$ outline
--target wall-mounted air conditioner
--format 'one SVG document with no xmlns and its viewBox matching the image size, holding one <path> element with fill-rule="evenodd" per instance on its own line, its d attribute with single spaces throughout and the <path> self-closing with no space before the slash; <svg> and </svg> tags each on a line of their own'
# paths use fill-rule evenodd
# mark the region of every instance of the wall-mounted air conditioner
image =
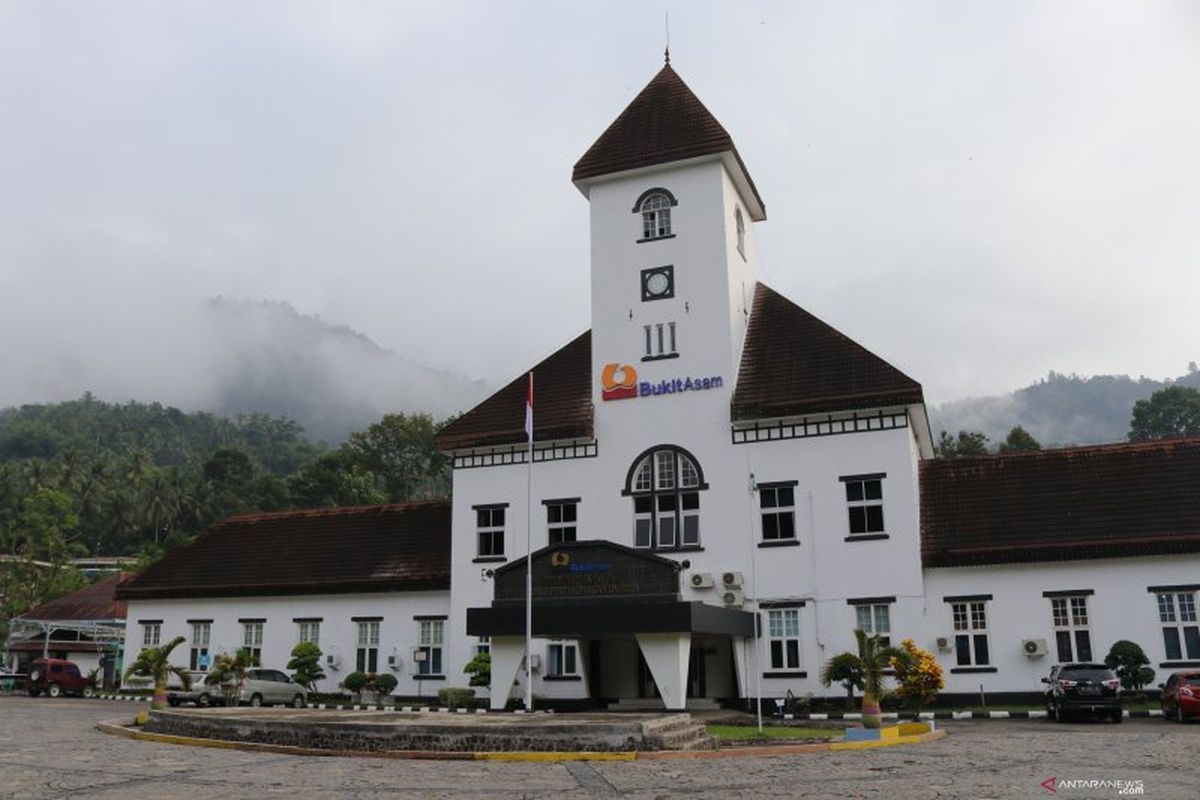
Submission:
<svg viewBox="0 0 1200 800">
<path fill-rule="evenodd" d="M 332 670 L 338 670 L 340 666 L 340 657 L 335 653 L 327 653 L 325 656 L 325 666 Z"/>
<path fill-rule="evenodd" d="M 402 660 L 400 656 L 396 654 L 391 654 L 387 656 L 387 666 L 393 671 L 400 671 L 402 667 Z"/>
<path fill-rule="evenodd" d="M 1022 652 L 1029 658 L 1039 658 L 1048 654 L 1048 647 L 1045 639 L 1024 639 L 1021 643 Z"/>
<path fill-rule="evenodd" d="M 948 652 L 952 649 L 951 644 L 951 639 L 948 637 L 937 637 L 936 642 L 937 649 L 941 652 Z"/>
<path fill-rule="evenodd" d="M 689 579 L 690 585 L 694 588 L 699 589 L 712 588 L 715 582 L 712 573 L 692 573 Z"/>
<path fill-rule="evenodd" d="M 726 588 L 738 588 L 742 587 L 744 582 L 743 573 L 734 571 L 722 573 L 722 582 Z"/>
<path fill-rule="evenodd" d="M 725 606 L 730 607 L 741 607 L 744 603 L 744 594 L 740 589 L 726 588 L 722 593 L 722 601 Z"/>
</svg>

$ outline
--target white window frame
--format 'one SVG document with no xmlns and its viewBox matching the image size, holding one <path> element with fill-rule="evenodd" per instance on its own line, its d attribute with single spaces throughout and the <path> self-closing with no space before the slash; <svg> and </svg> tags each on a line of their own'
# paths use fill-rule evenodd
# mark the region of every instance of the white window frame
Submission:
<svg viewBox="0 0 1200 800">
<path fill-rule="evenodd" d="M 956 600 L 950 602 L 954 637 L 955 667 L 963 668 L 992 666 L 990 655 L 992 651 L 988 623 L 988 600 Z M 965 662 L 961 659 L 964 651 L 968 658 Z M 965 641 L 966 646 L 965 651 L 959 647 Z M 982 658 L 979 651 L 981 641 L 983 653 Z"/>
<path fill-rule="evenodd" d="M 672 235 L 671 209 L 673 205 L 669 196 L 662 192 L 654 192 L 644 199 L 639 208 L 642 215 L 643 229 L 643 240 L 648 240 L 666 238 Z"/>
<path fill-rule="evenodd" d="M 744 261 L 746 256 L 744 247 L 745 233 L 745 224 L 743 215 L 740 207 L 735 207 L 735 222 L 737 242 L 737 249 Z"/>
<path fill-rule="evenodd" d="M 553 642 L 548 644 L 546 660 L 547 668 L 546 677 L 578 676 L 579 672 L 579 661 L 577 644 L 570 642 Z"/>
<path fill-rule="evenodd" d="M 246 649 L 254 659 L 257 664 L 262 665 L 262 654 L 263 638 L 265 623 L 261 621 L 248 621 L 242 623 L 243 633 L 243 640 L 242 649 Z"/>
<path fill-rule="evenodd" d="M 381 620 L 360 620 L 356 622 L 357 630 L 356 667 L 359 672 L 374 673 L 378 671 L 378 656 L 380 644 L 380 638 Z"/>
<path fill-rule="evenodd" d="M 638 549 L 665 550 L 681 550 L 694 549 L 700 546 L 701 524 L 700 492 L 708 487 L 702 483 L 700 468 L 684 450 L 672 447 L 662 447 L 644 454 L 635 467 L 632 478 L 632 490 L 625 493 L 632 495 L 634 518 L 634 547 Z"/>
<path fill-rule="evenodd" d="M 800 635 L 800 607 L 788 607 L 767 609 L 767 662 L 769 671 L 776 672 L 801 670 L 803 656 Z M 791 642 L 794 646 L 788 647 Z"/>
<path fill-rule="evenodd" d="M 1200 623 L 1197 610 L 1197 592 L 1193 590 L 1176 590 L 1156 592 L 1156 599 L 1162 633 L 1165 658 L 1167 662 L 1200 660 Z M 1172 638 L 1176 642 L 1179 652 L 1179 656 L 1172 656 L 1169 642 Z"/>
<path fill-rule="evenodd" d="M 845 484 L 846 499 L 848 514 L 847 518 L 849 538 L 870 536 L 874 537 L 886 535 L 886 521 L 883 508 L 884 504 L 883 486 L 886 474 L 873 474 L 871 475 L 845 476 L 839 479 Z M 878 527 L 872 527 L 871 512 L 878 508 Z M 855 519 L 860 516 L 857 512 L 861 512 L 861 530 L 857 531 Z M 872 487 L 877 487 L 878 496 L 873 496 Z"/>
<path fill-rule="evenodd" d="M 551 500 L 545 502 L 547 518 L 547 544 L 552 545 L 577 541 L 578 519 L 578 500 Z"/>
<path fill-rule="evenodd" d="M 784 542 L 797 540 L 795 508 L 795 496 L 798 484 L 795 482 L 759 483 L 758 488 L 762 532 L 762 542 Z M 790 519 L 790 533 L 783 533 L 783 519 Z M 782 503 L 787 498 L 780 494 L 785 492 L 791 496 L 791 503 Z M 768 523 L 769 518 L 775 521 L 773 525 Z M 774 533 L 769 531 L 774 527 Z"/>
<path fill-rule="evenodd" d="M 426 654 L 425 660 L 418 662 L 418 672 L 421 676 L 442 675 L 444 669 L 443 654 L 445 619 L 424 619 L 419 621 L 419 649 Z"/>
<path fill-rule="evenodd" d="M 891 642 L 890 609 L 891 603 L 855 603 L 855 612 L 856 628 L 863 630 L 869 636 L 878 635 L 885 646 L 890 646 Z"/>
<path fill-rule="evenodd" d="M 477 557 L 484 558 L 500 558 L 505 556 L 506 539 L 505 532 L 507 517 L 507 505 L 485 505 L 475 507 L 477 527 L 476 537 L 477 551 Z"/>
<path fill-rule="evenodd" d="M 1051 620 L 1055 635 L 1056 655 L 1059 663 L 1080 662 L 1092 662 L 1095 656 L 1091 641 L 1090 618 L 1086 594 L 1050 596 L 1051 608 Z M 1080 652 L 1086 646 L 1086 654 Z"/>
<path fill-rule="evenodd" d="M 211 665 L 210 651 L 212 622 L 190 622 L 192 631 L 190 653 L 191 670 L 205 672 Z M 208 662 L 202 666 L 202 658 Z"/>
<path fill-rule="evenodd" d="M 320 620 L 302 620 L 297 622 L 298 629 L 297 636 L 298 643 L 310 642 L 319 645 L 320 641 Z"/>
<path fill-rule="evenodd" d="M 490 654 L 490 636 L 480 636 L 476 638 L 475 650 L 475 654 L 478 655 Z"/>
<path fill-rule="evenodd" d="M 142 647 L 156 647 L 160 645 L 162 622 L 142 622 Z"/>
</svg>

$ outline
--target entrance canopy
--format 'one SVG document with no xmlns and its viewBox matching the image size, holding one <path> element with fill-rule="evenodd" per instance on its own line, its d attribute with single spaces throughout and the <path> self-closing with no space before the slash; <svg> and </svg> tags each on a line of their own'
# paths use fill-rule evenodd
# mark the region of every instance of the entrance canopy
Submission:
<svg viewBox="0 0 1200 800">
<path fill-rule="evenodd" d="M 700 633 L 748 637 L 754 635 L 754 617 L 749 612 L 701 603 L 680 601 L 679 563 L 603 540 L 555 544 L 532 553 L 533 636 L 548 638 L 589 638 L 647 633 Z M 467 609 L 467 633 L 474 636 L 519 636 L 525 633 L 525 592 L 526 558 L 509 563 L 495 572 L 494 600 L 491 607 Z"/>
</svg>

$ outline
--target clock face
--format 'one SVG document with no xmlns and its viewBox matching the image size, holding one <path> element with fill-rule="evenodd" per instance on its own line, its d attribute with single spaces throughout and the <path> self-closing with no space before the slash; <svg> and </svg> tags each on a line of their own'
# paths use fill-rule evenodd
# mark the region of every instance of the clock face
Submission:
<svg viewBox="0 0 1200 800">
<path fill-rule="evenodd" d="M 670 281 L 667 275 L 662 272 L 656 272 L 647 277 L 646 286 L 648 293 L 654 296 L 661 296 L 669 290 L 670 286 Z"/>
<path fill-rule="evenodd" d="M 674 297 L 673 266 L 658 267 L 643 270 L 641 274 L 642 296 L 643 301 L 669 298 Z"/>
</svg>

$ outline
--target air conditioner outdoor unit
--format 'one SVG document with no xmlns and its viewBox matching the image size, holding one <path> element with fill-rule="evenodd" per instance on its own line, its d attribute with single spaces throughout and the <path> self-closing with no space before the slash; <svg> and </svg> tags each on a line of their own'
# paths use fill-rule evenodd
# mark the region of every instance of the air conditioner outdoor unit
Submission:
<svg viewBox="0 0 1200 800">
<path fill-rule="evenodd" d="M 1021 643 L 1022 651 L 1028 658 L 1037 658 L 1042 657 L 1048 654 L 1048 647 L 1045 639 L 1024 639 Z"/>
<path fill-rule="evenodd" d="M 334 653 L 329 653 L 325 655 L 325 662 L 326 666 L 333 670 L 337 670 L 340 665 L 340 657 Z"/>
<path fill-rule="evenodd" d="M 535 653 L 530 655 L 530 667 L 531 671 L 539 671 L 541 667 L 541 660 L 540 655 Z"/>
<path fill-rule="evenodd" d="M 739 589 L 732 589 L 728 588 L 723 591 L 722 599 L 725 606 L 734 607 L 741 607 L 744 603 L 744 593 Z"/>
<path fill-rule="evenodd" d="M 936 642 L 937 649 L 941 652 L 949 652 L 951 649 L 951 641 L 949 637 L 937 637 Z"/>
<path fill-rule="evenodd" d="M 387 664 L 389 668 L 394 671 L 399 671 L 402 667 L 402 659 L 397 654 L 390 654 L 387 658 Z"/>
<path fill-rule="evenodd" d="M 693 573 L 690 577 L 690 585 L 694 588 L 700 589 L 703 588 L 712 588 L 714 585 L 714 579 L 711 573 Z"/>
<path fill-rule="evenodd" d="M 721 579 L 726 588 L 740 588 L 743 584 L 743 574 L 740 572 L 731 572 L 724 572 Z"/>
</svg>

